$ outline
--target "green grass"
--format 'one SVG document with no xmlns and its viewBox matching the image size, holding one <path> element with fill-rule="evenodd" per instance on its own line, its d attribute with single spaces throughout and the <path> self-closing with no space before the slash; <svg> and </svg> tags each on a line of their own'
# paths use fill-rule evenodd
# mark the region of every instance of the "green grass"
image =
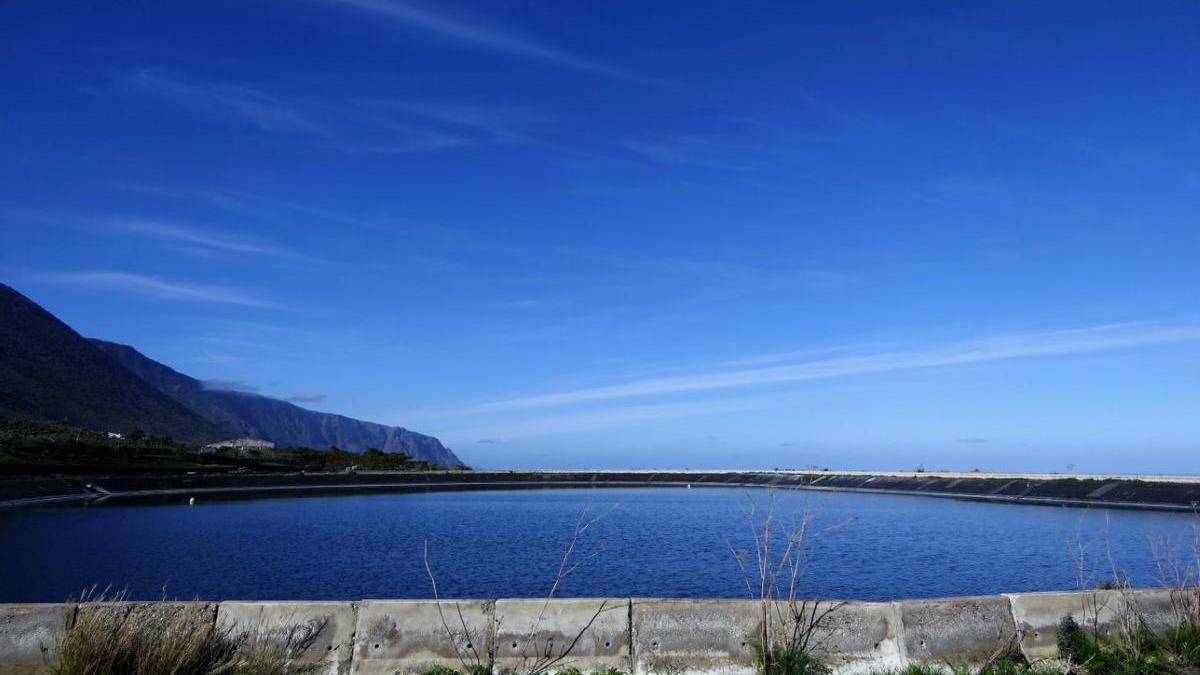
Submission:
<svg viewBox="0 0 1200 675">
<path fill-rule="evenodd" d="M 1062 670 L 1032 668 L 1021 661 L 1010 658 L 1003 658 L 989 664 L 979 671 L 977 675 L 1049 675 L 1053 673 L 1061 675 Z M 929 664 L 911 664 L 902 669 L 887 671 L 879 671 L 871 675 L 948 675 L 969 675 L 974 672 L 968 667 L 947 665 L 943 667 Z"/>
<path fill-rule="evenodd" d="M 980 670 L 980 675 L 1062 675 L 1063 669 L 1052 664 L 1028 664 L 1023 659 L 1006 657 L 992 662 Z"/>
<path fill-rule="evenodd" d="M 768 654 L 764 654 L 763 650 L 758 649 L 755 661 L 756 670 L 763 675 L 827 675 L 831 671 L 821 660 L 810 653 L 803 650 L 778 646 L 772 648 Z"/>
<path fill-rule="evenodd" d="M 1085 631 L 1070 617 L 1064 617 L 1055 636 L 1061 658 L 1068 660 L 1073 667 L 1092 675 L 1156 675 L 1172 672 L 1176 669 L 1176 658 L 1167 645 L 1148 630 L 1141 630 L 1132 635 L 1120 639 L 1094 636 Z"/>
<path fill-rule="evenodd" d="M 1019 659 L 1007 657 L 991 662 L 978 671 L 977 675 L 1064 675 L 1062 668 L 1045 665 L 1031 666 Z M 952 665 L 940 666 L 929 664 L 912 664 L 902 669 L 887 671 L 877 671 L 871 675 L 948 675 L 976 675 L 970 667 Z"/>
<path fill-rule="evenodd" d="M 1200 623 L 1191 622 L 1172 628 L 1167 631 L 1163 639 L 1163 643 L 1166 649 L 1174 654 L 1179 664 L 1194 667 L 1200 667 Z"/>
<path fill-rule="evenodd" d="M 256 451 L 245 455 L 233 450 L 210 454 L 198 454 L 199 445 L 177 442 L 169 438 L 127 433 L 120 439 L 110 437 L 106 434 L 56 423 L 21 419 L 6 419 L 0 414 L 0 471 L 8 473 L 126 473 L 185 471 L 221 473 L 239 469 L 258 472 L 300 471 L 341 472 L 354 465 L 364 471 L 426 471 L 440 468 L 425 462 L 411 459 L 404 454 L 371 449 L 358 453 L 335 449 L 284 448 Z"/>
<path fill-rule="evenodd" d="M 452 668 L 440 665 L 434 665 L 425 671 L 422 675 L 462 675 L 459 671 Z"/>
<path fill-rule="evenodd" d="M 924 664 L 911 664 L 902 669 L 889 671 L 881 671 L 872 675 L 945 675 L 945 671 L 935 666 Z"/>
<path fill-rule="evenodd" d="M 978 675 L 1168 675 L 1186 668 L 1200 667 L 1200 624 L 1188 622 L 1156 634 L 1146 628 L 1126 637 L 1098 637 L 1085 630 L 1070 617 L 1064 617 L 1056 633 L 1056 642 L 1062 660 L 1028 664 L 1018 656 L 997 659 L 978 671 Z M 871 675 L 970 675 L 974 672 L 967 666 L 915 663 L 901 669 L 874 671 Z"/>
</svg>

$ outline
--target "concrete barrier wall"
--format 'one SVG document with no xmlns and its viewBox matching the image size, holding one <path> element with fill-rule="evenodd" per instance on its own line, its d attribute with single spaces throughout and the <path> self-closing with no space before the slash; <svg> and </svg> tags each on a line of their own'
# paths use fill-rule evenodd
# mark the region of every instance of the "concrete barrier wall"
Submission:
<svg viewBox="0 0 1200 675">
<path fill-rule="evenodd" d="M 758 603 L 751 601 L 727 600 L 652 600 L 634 599 L 632 603 L 633 674 L 716 673 L 735 675 L 748 675 L 754 672 L 754 642 L 761 629 L 762 613 Z"/>
<path fill-rule="evenodd" d="M 528 599 L 497 601 L 495 605 L 494 641 L 496 670 L 503 672 L 528 672 L 562 660 L 587 673 L 613 668 L 628 673 L 631 668 L 631 632 L 629 599 L 572 599 L 551 601 Z"/>
<path fill-rule="evenodd" d="M 227 628 L 237 635 L 244 634 L 254 635 L 254 639 L 273 643 L 285 649 L 289 647 L 299 651 L 296 661 L 302 664 L 320 664 L 319 672 L 329 675 L 346 675 L 350 674 L 357 615 L 356 605 L 352 603 L 326 602 L 225 602 L 218 606 L 216 618 L 218 625 Z"/>
<path fill-rule="evenodd" d="M 841 674 L 896 670 L 912 663 L 976 667 L 999 654 L 1019 652 L 1031 661 L 1056 657 L 1055 632 L 1063 616 L 1106 633 L 1137 622 L 1155 629 L 1178 624 L 1184 616 L 1195 616 L 1200 590 L 1150 590 L 1023 594 L 874 603 L 825 601 L 764 606 L 755 601 L 687 599 L 446 600 L 442 601 L 134 603 L 91 605 L 0 605 L 0 675 L 46 673 L 67 627 L 84 616 L 117 622 L 132 612 L 193 612 L 236 634 L 292 645 L 298 661 L 315 665 L 326 675 L 421 675 L 437 665 L 465 672 L 490 662 L 495 672 L 562 671 L 574 667 L 585 673 L 613 669 L 636 675 L 753 675 L 766 612 L 777 638 L 797 627 L 788 617 L 806 616 L 808 650 Z"/>
<path fill-rule="evenodd" d="M 493 647 L 495 602 L 458 600 L 454 601 L 367 601 L 359 604 L 351 672 L 355 675 L 418 675 L 436 666 L 467 670 L 486 662 Z"/>
<path fill-rule="evenodd" d="M 905 659 L 918 662 L 976 664 L 985 662 L 1016 642 L 1016 630 L 1009 598 L 991 596 L 981 597 L 899 602 Z"/>
<path fill-rule="evenodd" d="M 58 604 L 0 605 L 0 674 L 7 675 L 43 672 L 43 666 L 50 659 L 54 658 L 57 645 L 67 623 L 73 620 L 75 609 L 74 605 Z"/>
</svg>

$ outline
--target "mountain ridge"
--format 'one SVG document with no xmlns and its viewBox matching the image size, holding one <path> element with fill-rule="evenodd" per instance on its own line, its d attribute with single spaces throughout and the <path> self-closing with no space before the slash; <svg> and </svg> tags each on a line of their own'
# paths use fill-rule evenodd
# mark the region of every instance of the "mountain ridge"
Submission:
<svg viewBox="0 0 1200 675">
<path fill-rule="evenodd" d="M 387 452 L 402 452 L 412 458 L 444 466 L 457 466 L 463 463 L 436 438 L 403 428 L 359 420 L 347 416 L 310 410 L 285 401 L 253 393 L 207 388 L 202 381 L 179 372 L 142 354 L 132 346 L 92 338 L 91 342 L 114 361 L 193 412 L 233 435 L 253 437 L 271 441 L 282 447 L 338 448 L 358 452 L 373 448 Z"/>
<path fill-rule="evenodd" d="M 463 463 L 436 438 L 410 430 L 302 408 L 286 401 L 249 393 L 208 389 L 202 382 L 143 355 L 133 347 L 82 336 L 43 307 L 6 284 L 0 283 L 0 419 L 45 420 L 99 432 L 126 432 L 134 429 L 188 443 L 206 443 L 235 436 L 248 436 L 272 441 L 281 447 L 330 448 L 359 452 L 372 448 L 387 452 L 402 452 L 414 460 L 452 467 Z"/>
<path fill-rule="evenodd" d="M 9 286 L 0 283 L 0 417 L 50 420 L 102 432 L 125 432 L 137 427 L 152 434 L 189 442 L 208 442 L 221 437 L 222 433 L 216 426 L 116 363 L 95 345 L 35 302 Z"/>
</svg>

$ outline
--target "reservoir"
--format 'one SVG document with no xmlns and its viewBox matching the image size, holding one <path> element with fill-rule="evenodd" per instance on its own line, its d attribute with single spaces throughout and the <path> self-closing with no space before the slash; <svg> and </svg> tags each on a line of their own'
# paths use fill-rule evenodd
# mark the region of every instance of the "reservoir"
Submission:
<svg viewBox="0 0 1200 675">
<path fill-rule="evenodd" d="M 185 495 L 151 503 L 121 503 L 0 509 L 0 602 L 60 602 L 92 587 L 128 590 L 135 599 L 202 598 L 207 600 L 425 598 L 433 596 L 425 555 L 443 598 L 546 597 L 577 525 L 586 522 L 557 593 L 558 597 L 748 597 L 739 555 L 754 573 L 754 528 L 773 505 L 772 529 L 777 535 L 807 522 L 799 596 L 803 597 L 876 600 L 1076 589 L 1112 580 L 1115 570 L 1138 586 L 1160 585 L 1164 547 L 1184 554 L 1194 567 L 1198 518 L 1192 514 L 983 503 L 900 495 L 793 491 L 728 488 L 599 488 L 431 492 L 222 500 L 201 495 L 192 506 Z"/>
</svg>

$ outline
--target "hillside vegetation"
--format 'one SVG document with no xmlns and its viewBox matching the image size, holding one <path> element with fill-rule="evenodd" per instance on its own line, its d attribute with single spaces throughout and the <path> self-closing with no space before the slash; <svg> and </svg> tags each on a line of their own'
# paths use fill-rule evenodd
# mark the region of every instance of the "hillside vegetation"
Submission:
<svg viewBox="0 0 1200 675">
<path fill-rule="evenodd" d="M 32 419 L 49 420 L 97 431 L 123 431 L 138 427 L 149 433 L 189 441 L 212 441 L 225 435 L 218 427 L 162 393 L 115 362 L 92 343 L 27 298 L 8 286 L 0 284 L 0 419 Z"/>
<path fill-rule="evenodd" d="M 213 422 L 230 436 L 260 438 L 284 447 L 335 448 L 356 452 L 374 448 L 384 452 L 402 453 L 415 459 L 442 466 L 459 466 L 461 461 L 436 438 L 402 428 L 368 422 L 339 415 L 308 410 L 285 401 L 251 393 L 207 388 L 203 382 L 176 371 L 145 356 L 130 346 L 99 340 L 91 340 L 99 349 L 136 375 L 198 415 Z"/>
<path fill-rule="evenodd" d="M 188 444 L 201 444 L 226 438 L 247 437 L 271 441 L 279 447 L 362 452 L 370 449 L 400 454 L 416 461 L 444 467 L 460 466 L 462 462 L 435 437 L 404 429 L 306 409 L 278 399 L 243 392 L 209 389 L 204 383 L 157 362 L 126 345 L 84 338 L 50 313 L 10 287 L 0 284 L 0 422 L 50 421 L 76 429 L 120 433 L 137 429 L 147 436 Z M 59 452 L 68 445 L 42 448 L 48 452 Z"/>
</svg>

